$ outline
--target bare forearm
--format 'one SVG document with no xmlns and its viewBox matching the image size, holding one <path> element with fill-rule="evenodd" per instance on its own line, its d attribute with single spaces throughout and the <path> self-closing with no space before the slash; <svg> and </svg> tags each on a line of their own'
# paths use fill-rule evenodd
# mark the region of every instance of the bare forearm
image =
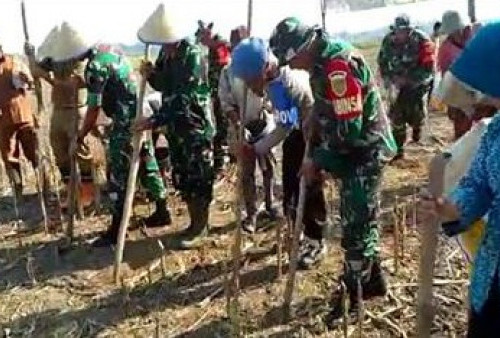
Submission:
<svg viewBox="0 0 500 338">
<path fill-rule="evenodd" d="M 91 107 L 93 108 L 88 108 L 84 120 L 83 125 L 81 129 L 78 133 L 78 139 L 83 140 L 84 137 L 95 127 L 99 112 L 99 107 Z"/>
</svg>

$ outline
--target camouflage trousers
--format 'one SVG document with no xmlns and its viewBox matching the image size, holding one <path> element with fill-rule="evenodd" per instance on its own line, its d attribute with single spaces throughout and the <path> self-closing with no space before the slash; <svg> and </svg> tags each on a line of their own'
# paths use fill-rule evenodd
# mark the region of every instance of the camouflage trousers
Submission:
<svg viewBox="0 0 500 338">
<path fill-rule="evenodd" d="M 121 213 L 126 190 L 130 164 L 130 160 L 132 152 L 131 141 L 131 136 L 128 132 L 124 132 L 117 130 L 113 130 L 110 136 L 109 149 L 110 183 L 110 190 L 118 194 L 114 212 Z M 154 150 L 152 142 L 148 140 L 144 142 L 141 151 L 141 161 L 139 169 L 139 177 L 141 185 L 145 188 L 154 200 L 166 199 L 166 189 L 159 171 L 159 167 L 156 159 L 154 155 Z"/>
<path fill-rule="evenodd" d="M 229 145 L 228 134 L 229 122 L 228 118 L 221 108 L 220 101 L 217 94 L 212 95 L 213 109 L 215 121 L 216 129 L 216 133 L 214 139 L 214 166 L 216 172 L 223 168 L 224 164 L 229 160 Z"/>
<path fill-rule="evenodd" d="M 174 187 L 179 190 L 183 199 L 187 202 L 197 199 L 203 200 L 209 204 L 212 200 L 214 177 L 213 153 L 212 144 L 204 137 L 194 132 L 182 137 L 176 133 L 167 133 L 172 167 L 172 176 Z"/>
<path fill-rule="evenodd" d="M 398 148 L 398 152 L 402 153 L 404 150 L 404 145 L 406 142 L 406 129 L 408 124 L 413 129 L 412 139 L 416 142 L 420 141 L 422 127 L 427 115 L 427 101 L 426 97 L 428 93 L 428 85 L 422 85 L 417 87 L 407 87 L 401 88 L 396 99 L 391 105 L 389 115 L 392 123 L 393 133 Z"/>
<path fill-rule="evenodd" d="M 344 279 L 348 288 L 356 290 L 357 280 L 365 282 L 369 279 L 373 263 L 378 260 L 379 244 L 378 214 L 379 210 L 379 188 L 381 177 L 382 167 L 377 155 L 377 150 L 363 149 L 364 156 L 350 155 L 335 155 L 326 149 L 320 148 L 315 151 L 314 158 L 323 168 L 331 173 L 340 182 L 340 212 L 342 231 L 343 235 L 341 244 L 345 252 L 345 270 Z"/>
<path fill-rule="evenodd" d="M 267 154 L 257 158 L 243 159 L 242 162 L 242 178 L 245 183 L 243 186 L 243 196 L 245 203 L 247 216 L 255 216 L 257 212 L 257 187 L 255 175 L 257 164 L 261 170 L 263 179 L 264 198 L 266 210 L 270 210 L 272 208 L 273 196 L 273 186 L 274 164 L 272 158 L 272 154 Z"/>
<path fill-rule="evenodd" d="M 345 251 L 345 260 L 346 270 L 345 274 L 346 284 L 351 285 L 360 277 L 362 281 L 369 278 L 371 263 L 378 258 L 379 248 L 379 232 L 378 223 L 379 201 L 379 187 L 381 176 L 381 167 L 377 160 L 359 165 L 354 165 L 348 175 L 340 177 L 340 213 L 343 236 L 342 241 L 342 246 Z"/>
</svg>

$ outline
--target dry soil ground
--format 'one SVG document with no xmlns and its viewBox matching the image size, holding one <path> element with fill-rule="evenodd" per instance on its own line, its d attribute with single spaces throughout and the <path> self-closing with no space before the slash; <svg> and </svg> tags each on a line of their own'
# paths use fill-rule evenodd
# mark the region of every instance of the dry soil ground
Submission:
<svg viewBox="0 0 500 338">
<path fill-rule="evenodd" d="M 176 198 L 172 197 L 171 206 L 176 212 L 173 226 L 165 231 L 131 231 L 125 248 L 123 284 L 117 287 L 112 280 L 113 249 L 93 249 L 85 242 L 109 223 L 109 215 L 90 216 L 77 224 L 78 244 L 70 249 L 64 248 L 62 234 L 45 234 L 38 215 L 36 195 L 28 195 L 21 209 L 25 222 L 16 223 L 11 198 L 7 196 L 0 198 L 0 327 L 5 337 L 230 337 L 231 333 L 226 314 L 224 291 L 225 276 L 231 267 L 230 248 L 235 221 L 234 212 L 225 205 L 235 199 L 233 184 L 226 182 L 216 188 L 216 201 L 212 208 L 210 237 L 200 250 L 176 251 L 172 245 L 175 234 L 187 224 L 185 208 Z M 390 285 L 390 294 L 385 298 L 366 303 L 366 314 L 361 333 L 362 337 L 414 337 L 418 265 L 420 242 L 413 220 L 412 192 L 426 185 L 427 164 L 433 153 L 451 138 L 450 125 L 444 113 L 432 113 L 428 121 L 433 137 L 427 137 L 425 145 L 409 145 L 409 159 L 399 165 L 386 167 L 382 188 L 382 257 Z M 273 249 L 276 231 L 272 229 L 244 239 L 246 244 L 266 248 L 260 253 L 246 255 L 241 273 L 241 309 L 243 331 L 246 337 L 342 337 L 342 330 L 326 331 L 322 319 L 328 309 L 328 303 L 341 271 L 341 251 L 339 239 L 330 235 L 328 256 L 320 266 L 313 270 L 299 272 L 294 304 L 295 314 L 291 323 L 280 323 L 279 309 L 283 299 L 284 278 L 277 278 L 277 261 Z M 441 240 L 436 276 L 436 295 L 437 314 L 434 324 L 434 336 L 439 337 L 463 336 L 466 325 L 466 304 L 468 269 L 459 250 L 452 240 Z M 408 208 L 405 223 L 404 248 L 400 253 L 399 270 L 395 271 L 393 206 L 396 199 Z M 328 188 L 332 214 L 336 214 L 336 193 Z M 153 263 L 162 255 L 159 240 L 165 248 L 165 268 Z M 135 208 L 138 215 L 148 213 L 148 208 L 140 204 Z M 349 326 L 348 335 L 357 337 L 359 333 L 355 326 Z M 375 51 L 368 51 L 370 59 Z"/>
</svg>

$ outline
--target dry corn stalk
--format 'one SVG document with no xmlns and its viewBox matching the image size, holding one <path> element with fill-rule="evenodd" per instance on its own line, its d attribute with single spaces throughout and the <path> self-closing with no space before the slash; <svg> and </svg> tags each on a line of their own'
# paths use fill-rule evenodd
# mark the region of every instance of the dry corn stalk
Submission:
<svg viewBox="0 0 500 338">
<path fill-rule="evenodd" d="M 347 288 L 344 282 L 345 281 L 341 281 L 341 300 L 343 308 L 343 315 L 342 313 L 343 318 L 342 325 L 344 338 L 346 338 L 349 336 L 348 333 L 348 324 L 349 326 L 348 319 L 349 318 L 348 311 L 348 299 L 347 301 L 348 295 Z"/>
<path fill-rule="evenodd" d="M 401 205 L 401 224 L 400 228 L 401 232 L 401 240 L 400 238 L 401 247 L 400 252 L 401 258 L 405 258 L 404 257 L 406 242 L 407 225 L 406 221 L 407 217 L 407 204 L 405 203 Z"/>
<path fill-rule="evenodd" d="M 282 275 L 282 258 L 283 246 L 283 242 L 282 227 L 283 223 L 280 219 L 276 228 L 276 232 L 277 250 L 277 275 L 278 279 L 281 279 Z"/>
<path fill-rule="evenodd" d="M 393 247 L 394 253 L 393 251 L 394 267 L 394 272 L 398 274 L 399 268 L 399 247 L 400 243 L 399 232 L 400 234 L 399 223 L 400 222 L 399 215 L 398 204 L 399 200 L 397 196 L 395 202 L 395 203 L 393 211 L 393 218 L 394 226 L 393 230 L 394 242 Z"/>
<path fill-rule="evenodd" d="M 118 236 L 118 240 L 115 258 L 114 273 L 114 278 L 117 285 L 120 281 L 120 269 L 123 256 L 123 250 L 129 221 L 133 206 L 133 200 L 135 192 L 137 174 L 139 169 L 140 151 L 143 139 L 143 133 L 135 135 L 133 141 L 133 148 L 132 159 L 130 164 L 129 173 L 127 181 L 127 187 L 123 207 L 123 211 Z M 140 85 L 139 94 L 137 105 L 136 121 L 140 120 L 143 115 L 143 107 L 146 84 L 146 78 L 142 77 Z M 146 42 L 144 55 L 146 62 L 149 58 L 150 45 Z"/>
<path fill-rule="evenodd" d="M 236 209 L 237 227 L 235 230 L 234 241 L 232 249 L 232 258 L 233 264 L 232 275 L 229 286 L 230 292 L 228 293 L 227 304 L 228 316 L 231 322 L 233 336 L 241 336 L 241 327 L 239 309 L 239 289 L 240 267 L 241 262 L 242 224 L 241 206 L 243 199 L 243 167 L 242 159 L 239 159 L 239 175 L 237 201 Z M 243 124 L 247 107 L 248 92 L 248 88 L 245 87 L 243 106 L 240 112 L 240 126 L 238 134 L 238 140 L 242 143 L 245 139 Z M 249 0 L 248 3 L 247 28 L 249 33 L 251 33 L 253 6 L 253 0 Z"/>
<path fill-rule="evenodd" d="M 289 259 L 290 265 L 288 277 L 284 295 L 283 315 L 285 320 L 288 320 L 290 316 L 290 309 L 292 300 L 298 261 L 299 241 L 303 228 L 303 218 L 306 193 L 306 182 L 304 177 L 301 177 L 300 183 L 299 198 L 298 202 L 295 222 L 293 230 L 293 237 L 292 241 L 291 254 Z M 306 143 L 304 161 L 309 151 L 309 142 Z"/>
</svg>

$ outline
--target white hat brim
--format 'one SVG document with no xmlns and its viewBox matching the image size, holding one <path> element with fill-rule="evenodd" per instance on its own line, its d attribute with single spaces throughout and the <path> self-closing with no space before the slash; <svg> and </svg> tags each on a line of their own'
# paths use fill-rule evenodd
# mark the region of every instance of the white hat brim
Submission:
<svg viewBox="0 0 500 338">
<path fill-rule="evenodd" d="M 152 14 L 151 14 L 137 33 L 138 38 L 141 42 L 149 44 L 163 44 L 172 43 L 183 39 L 184 37 L 179 31 L 177 25 L 176 27 L 174 18 L 171 12 L 166 13 L 164 4 L 160 4 Z"/>
<path fill-rule="evenodd" d="M 44 41 L 38 50 L 38 58 L 41 59 L 49 57 L 56 61 L 64 61 L 79 57 L 89 49 L 91 45 L 82 35 L 67 23 L 65 22 L 59 27 L 53 28 Z"/>
</svg>

